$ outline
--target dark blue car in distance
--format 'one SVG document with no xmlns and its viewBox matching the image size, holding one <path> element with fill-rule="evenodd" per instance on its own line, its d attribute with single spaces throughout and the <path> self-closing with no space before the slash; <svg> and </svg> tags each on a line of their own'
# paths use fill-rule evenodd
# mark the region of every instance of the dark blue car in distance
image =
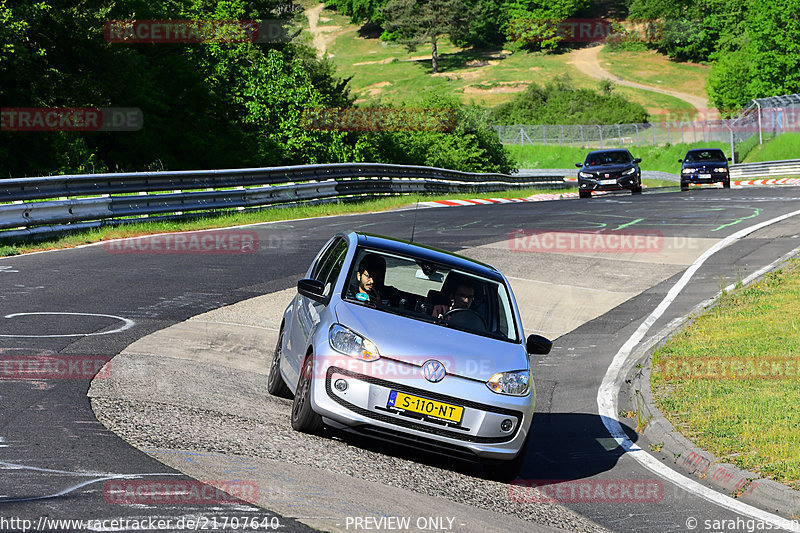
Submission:
<svg viewBox="0 0 800 533">
<path fill-rule="evenodd" d="M 609 149 L 589 152 L 583 164 L 577 162 L 575 166 L 580 168 L 578 175 L 579 198 L 589 198 L 593 191 L 629 190 L 634 194 L 642 193 L 641 171 L 638 165 L 642 158 L 634 158 L 627 149 Z"/>
<path fill-rule="evenodd" d="M 730 188 L 730 178 L 728 162 L 731 158 L 726 158 L 722 149 L 695 149 L 689 150 L 683 159 L 678 160 L 682 165 L 680 182 L 681 190 L 684 191 L 688 190 L 690 184 L 701 184 L 722 183 L 724 188 Z"/>
</svg>

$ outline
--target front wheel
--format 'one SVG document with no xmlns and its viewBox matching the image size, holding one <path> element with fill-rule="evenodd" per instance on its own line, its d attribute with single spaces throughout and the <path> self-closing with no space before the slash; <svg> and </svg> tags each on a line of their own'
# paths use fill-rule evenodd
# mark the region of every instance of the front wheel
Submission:
<svg viewBox="0 0 800 533">
<path fill-rule="evenodd" d="M 731 186 L 730 179 L 726 179 L 728 180 L 723 181 L 723 188 L 729 189 Z"/>
<path fill-rule="evenodd" d="M 590 198 L 591 196 L 591 191 L 579 191 L 579 198 L 583 199 Z"/>
<path fill-rule="evenodd" d="M 313 372 L 313 354 L 308 354 L 303 363 L 294 398 L 291 415 L 291 424 L 294 429 L 301 432 L 313 434 L 317 434 L 321 432 L 323 425 L 321 417 L 312 410 L 311 401 L 311 392 Z"/>
<path fill-rule="evenodd" d="M 281 327 L 277 343 L 270 368 L 267 383 L 267 390 L 271 395 L 287 398 L 292 398 L 291 392 L 285 383 L 281 375 L 280 367 L 282 356 L 282 347 L 284 332 L 283 326 Z"/>
<path fill-rule="evenodd" d="M 483 472 L 485 477 L 492 480 L 501 482 L 508 483 L 516 479 L 521 472 L 525 459 L 530 439 L 531 433 L 529 432 L 524 441 L 523 445 L 515 458 L 509 461 L 494 461 L 483 463 Z"/>
<path fill-rule="evenodd" d="M 642 192 L 642 186 L 640 185 L 637 186 L 632 188 L 631 191 L 632 194 L 641 194 Z"/>
<path fill-rule="evenodd" d="M 688 184 L 682 183 L 680 185 L 680 190 L 683 191 L 687 191 L 689 188 Z"/>
</svg>

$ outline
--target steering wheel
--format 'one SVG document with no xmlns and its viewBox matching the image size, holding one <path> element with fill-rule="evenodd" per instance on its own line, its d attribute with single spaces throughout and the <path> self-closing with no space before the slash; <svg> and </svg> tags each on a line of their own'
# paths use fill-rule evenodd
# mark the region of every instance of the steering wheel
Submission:
<svg viewBox="0 0 800 533">
<path fill-rule="evenodd" d="M 473 330 L 486 331 L 486 325 L 482 316 L 472 309 L 466 308 L 453 308 L 442 315 L 442 320 L 456 326 L 462 327 Z"/>
</svg>

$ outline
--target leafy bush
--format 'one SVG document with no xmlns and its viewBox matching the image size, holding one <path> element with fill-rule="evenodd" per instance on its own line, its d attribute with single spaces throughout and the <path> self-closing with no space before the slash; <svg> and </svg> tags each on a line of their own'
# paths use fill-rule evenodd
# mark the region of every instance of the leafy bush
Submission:
<svg viewBox="0 0 800 533">
<path fill-rule="evenodd" d="M 613 93 L 613 85 L 601 82 L 600 91 L 573 88 L 569 77 L 565 75 L 555 79 L 543 87 L 534 83 L 508 103 L 498 106 L 493 113 L 495 123 L 507 125 L 520 124 L 607 124 L 644 123 L 649 120 L 649 115 L 640 104 L 629 102 L 619 95 Z"/>
<path fill-rule="evenodd" d="M 388 163 L 432 166 L 468 172 L 493 172 L 508 173 L 516 169 L 515 162 L 501 144 L 484 109 L 474 105 L 464 105 L 456 97 L 435 95 L 407 107 L 414 109 L 448 110 L 453 118 L 452 124 L 453 128 L 449 131 L 383 131 L 364 134 L 362 139 L 366 160 Z"/>
</svg>

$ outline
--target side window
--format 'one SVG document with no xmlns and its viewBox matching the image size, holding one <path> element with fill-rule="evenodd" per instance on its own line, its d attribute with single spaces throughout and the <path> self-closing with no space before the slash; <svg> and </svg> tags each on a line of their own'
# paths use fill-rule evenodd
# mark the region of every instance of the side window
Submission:
<svg viewBox="0 0 800 533">
<path fill-rule="evenodd" d="M 312 272 L 312 278 L 321 281 L 325 287 L 325 295 L 330 295 L 331 291 L 342 268 L 347 251 L 347 243 L 342 239 L 337 239 L 325 252 L 322 256 Z"/>
</svg>

